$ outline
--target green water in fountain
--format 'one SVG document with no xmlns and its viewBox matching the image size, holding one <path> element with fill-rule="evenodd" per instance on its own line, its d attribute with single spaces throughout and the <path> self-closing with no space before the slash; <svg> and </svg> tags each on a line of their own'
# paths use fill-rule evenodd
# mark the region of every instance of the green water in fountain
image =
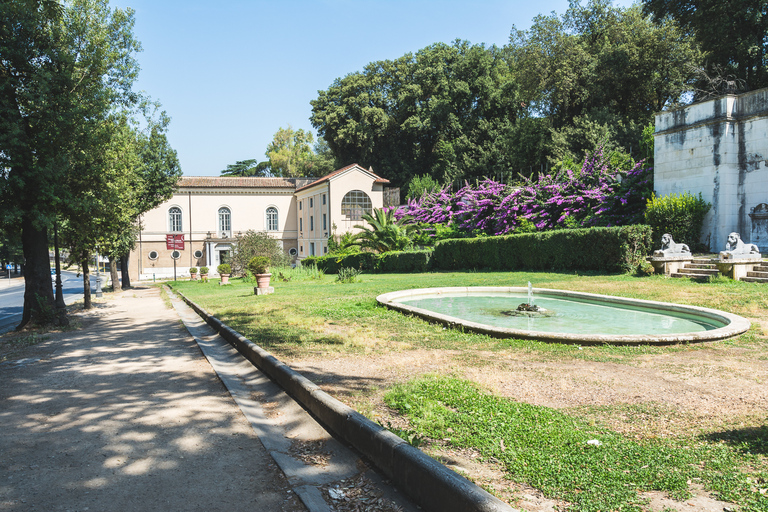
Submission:
<svg viewBox="0 0 768 512">
<path fill-rule="evenodd" d="M 627 306 L 595 301 L 558 298 L 535 294 L 535 304 L 547 311 L 547 315 L 516 316 L 509 314 L 522 302 L 526 302 L 530 297 L 522 293 L 487 295 L 472 294 L 447 296 L 422 296 L 412 299 L 401 299 L 396 302 L 468 321 L 503 328 L 552 333 L 622 335 L 655 335 L 699 332 L 720 328 L 726 324 L 693 315 L 648 308 Z"/>
</svg>

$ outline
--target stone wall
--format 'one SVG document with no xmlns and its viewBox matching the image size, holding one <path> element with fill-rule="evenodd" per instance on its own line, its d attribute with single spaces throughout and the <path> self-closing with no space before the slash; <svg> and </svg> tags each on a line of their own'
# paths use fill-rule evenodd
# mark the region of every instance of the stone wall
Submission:
<svg viewBox="0 0 768 512">
<path fill-rule="evenodd" d="M 763 252 L 768 252 L 768 148 L 768 88 L 739 95 L 729 95 L 655 115 L 655 156 L 654 185 L 657 196 L 687 192 L 701 196 L 713 205 L 704 222 L 701 241 L 709 245 L 711 251 L 724 250 L 728 234 L 734 231 L 739 232 L 743 240 L 757 244 Z"/>
</svg>

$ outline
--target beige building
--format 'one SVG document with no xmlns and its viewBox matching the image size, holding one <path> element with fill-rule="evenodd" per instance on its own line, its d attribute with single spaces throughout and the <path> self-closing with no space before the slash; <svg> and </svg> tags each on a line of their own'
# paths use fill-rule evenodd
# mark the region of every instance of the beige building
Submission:
<svg viewBox="0 0 768 512">
<path fill-rule="evenodd" d="M 321 178 L 203 177 L 182 177 L 174 194 L 168 201 L 142 216 L 137 243 L 129 258 L 131 279 L 147 280 L 173 278 L 175 261 L 176 276 L 189 275 L 189 268 L 207 266 L 212 274 L 216 274 L 216 267 L 230 256 L 237 236 L 250 230 L 264 231 L 279 241 L 285 252 L 297 260 L 327 253 L 329 236 L 354 231 L 354 226 L 361 223 L 362 214 L 387 205 L 385 185 L 389 182 L 354 163 Z"/>
</svg>

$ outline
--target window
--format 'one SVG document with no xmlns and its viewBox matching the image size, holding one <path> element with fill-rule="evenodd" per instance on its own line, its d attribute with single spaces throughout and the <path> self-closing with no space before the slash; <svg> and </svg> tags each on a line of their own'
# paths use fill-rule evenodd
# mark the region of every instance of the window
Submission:
<svg viewBox="0 0 768 512">
<path fill-rule="evenodd" d="M 323 246 L 324 254 L 327 254 L 328 252 L 328 248 L 327 246 Z"/>
<path fill-rule="evenodd" d="M 228 207 L 221 207 L 218 211 L 218 218 L 219 232 L 224 236 L 229 236 L 231 229 L 231 213 Z"/>
<path fill-rule="evenodd" d="M 313 198 L 309 198 L 309 207 L 312 208 L 313 208 Z"/>
<path fill-rule="evenodd" d="M 327 229 L 327 214 L 324 213 L 323 216 L 323 221 L 322 225 L 324 226 L 322 228 L 325 232 Z"/>
<path fill-rule="evenodd" d="M 303 231 L 303 218 L 300 218 L 299 221 L 299 231 Z"/>
<path fill-rule="evenodd" d="M 314 231 L 314 217 L 312 216 L 310 216 L 310 231 Z"/>
<path fill-rule="evenodd" d="M 172 232 L 182 232 L 182 210 L 178 207 L 173 207 L 169 209 L 169 230 Z"/>
<path fill-rule="evenodd" d="M 157 260 L 159 256 L 158 252 L 153 250 L 149 252 L 148 256 L 150 260 Z"/>
<path fill-rule="evenodd" d="M 354 190 L 347 193 L 344 197 L 342 201 L 341 211 L 343 215 L 347 217 L 351 220 L 361 220 L 363 214 L 370 214 L 372 211 L 372 204 L 370 198 L 365 192 L 358 190 Z"/>
<path fill-rule="evenodd" d="M 266 211 L 266 225 L 268 231 L 278 231 L 278 212 L 277 208 L 273 207 L 269 207 Z"/>
<path fill-rule="evenodd" d="M 310 256 L 314 256 L 315 254 L 315 244 L 316 243 L 312 242 L 310 244 Z"/>
<path fill-rule="evenodd" d="M 299 210 L 302 210 L 303 208 L 303 200 L 301 201 L 299 201 Z"/>
<path fill-rule="evenodd" d="M 326 205 L 326 196 L 324 193 L 322 196 L 322 204 L 325 205 Z"/>
</svg>

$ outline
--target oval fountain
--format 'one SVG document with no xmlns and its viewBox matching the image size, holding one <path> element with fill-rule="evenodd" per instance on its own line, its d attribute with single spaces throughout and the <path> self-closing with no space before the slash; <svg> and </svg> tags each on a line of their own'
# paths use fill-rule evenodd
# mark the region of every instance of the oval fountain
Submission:
<svg viewBox="0 0 768 512">
<path fill-rule="evenodd" d="M 624 345 L 689 343 L 718 340 L 742 334 L 750 328 L 750 322 L 743 317 L 714 309 L 660 302 L 562 290 L 532 288 L 528 287 L 466 287 L 413 289 L 387 293 L 376 297 L 379 303 L 389 308 L 455 327 L 460 327 L 473 332 L 499 337 L 582 344 L 617 344 Z"/>
</svg>

